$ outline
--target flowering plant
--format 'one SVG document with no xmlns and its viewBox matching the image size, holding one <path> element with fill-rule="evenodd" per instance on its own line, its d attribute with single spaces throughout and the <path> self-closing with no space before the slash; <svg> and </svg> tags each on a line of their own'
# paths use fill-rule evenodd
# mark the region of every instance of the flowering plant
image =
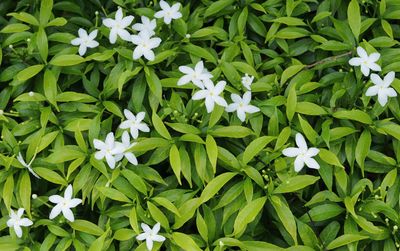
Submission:
<svg viewBox="0 0 400 251">
<path fill-rule="evenodd" d="M 365 1 L 239 0 L 193 1 L 94 0 L 86 1 L 62 0 L 1 0 L 0 9 L 0 250 L 224 250 L 395 250 L 400 246 L 398 224 L 400 179 L 397 175 L 400 157 L 399 73 L 399 20 L 400 6 L 396 0 Z"/>
</svg>

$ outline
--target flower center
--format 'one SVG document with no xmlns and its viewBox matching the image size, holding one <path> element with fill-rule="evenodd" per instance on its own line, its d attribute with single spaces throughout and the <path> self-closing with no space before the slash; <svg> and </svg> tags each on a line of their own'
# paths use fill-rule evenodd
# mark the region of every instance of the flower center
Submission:
<svg viewBox="0 0 400 251">
<path fill-rule="evenodd" d="M 244 107 L 244 103 L 242 102 L 240 102 L 239 105 L 240 108 L 243 108 Z"/>
</svg>

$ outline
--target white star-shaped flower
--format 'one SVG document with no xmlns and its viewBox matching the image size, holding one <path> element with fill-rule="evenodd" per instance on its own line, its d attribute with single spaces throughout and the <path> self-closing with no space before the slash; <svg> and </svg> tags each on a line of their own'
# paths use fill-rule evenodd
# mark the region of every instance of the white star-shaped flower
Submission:
<svg viewBox="0 0 400 251">
<path fill-rule="evenodd" d="M 142 23 L 137 23 L 132 26 L 133 29 L 140 32 L 146 32 L 151 36 L 153 36 L 155 34 L 154 30 L 156 27 L 156 20 L 154 19 L 150 20 L 149 18 L 145 16 L 141 16 L 141 19 Z"/>
<path fill-rule="evenodd" d="M 364 76 L 368 76 L 370 72 L 370 70 L 377 71 L 381 71 L 381 67 L 377 64 L 375 62 L 379 61 L 380 55 L 379 53 L 373 53 L 369 55 L 367 53 L 361 46 L 357 47 L 357 53 L 359 57 L 355 57 L 349 60 L 349 64 L 353 66 L 361 66 L 361 72 L 362 72 Z"/>
<path fill-rule="evenodd" d="M 22 165 L 27 168 L 29 172 L 37 178 L 40 179 L 40 177 L 35 173 L 31 167 L 31 165 L 35 158 L 33 157 L 29 163 L 27 164 L 23 158 L 21 152 L 19 152 L 17 158 L 18 162 Z"/>
<path fill-rule="evenodd" d="M 215 87 L 212 82 L 213 81 L 205 81 L 204 84 L 205 85 L 205 89 L 197 91 L 193 96 L 192 99 L 195 100 L 205 99 L 205 103 L 208 114 L 212 112 L 216 103 L 221 106 L 225 107 L 227 106 L 227 102 L 225 101 L 223 97 L 219 96 L 224 90 L 226 83 L 225 81 L 219 81 L 216 85 Z"/>
<path fill-rule="evenodd" d="M 204 68 L 204 64 L 203 61 L 199 61 L 195 66 L 194 69 L 191 68 L 187 66 L 181 66 L 179 67 L 179 71 L 180 71 L 185 74 L 185 75 L 180 78 L 177 83 L 178 86 L 181 86 L 191 82 L 198 87 L 202 89 L 204 89 L 204 82 L 206 81 L 210 81 L 212 77 L 213 77 L 211 73 L 209 73 L 207 69 Z"/>
<path fill-rule="evenodd" d="M 230 112 L 237 111 L 237 115 L 239 119 L 243 122 L 244 122 L 246 117 L 246 113 L 255 113 L 260 111 L 261 110 L 257 107 L 252 105 L 250 105 L 251 97 L 251 92 L 249 91 L 243 95 L 243 98 L 236 94 L 231 94 L 231 98 L 234 103 L 228 105 L 226 109 L 227 112 Z"/>
<path fill-rule="evenodd" d="M 130 129 L 131 137 L 132 135 L 133 139 L 137 139 L 139 134 L 139 131 L 148 132 L 150 131 L 150 129 L 147 125 L 147 124 L 142 122 L 145 116 L 145 112 L 140 112 L 135 116 L 132 112 L 127 109 L 124 109 L 124 114 L 127 120 L 123 121 L 119 127 L 122 129 Z"/>
<path fill-rule="evenodd" d="M 319 152 L 319 149 L 315 148 L 308 148 L 305 140 L 302 134 L 298 133 L 297 133 L 295 138 L 296 144 L 298 148 L 294 147 L 290 147 L 285 149 L 282 151 L 283 155 L 287 156 L 288 157 L 296 157 L 294 164 L 295 170 L 297 172 L 301 171 L 305 164 L 310 168 L 315 169 L 319 169 L 320 167 L 317 161 L 315 161 L 312 157 L 316 156 Z"/>
<path fill-rule="evenodd" d="M 143 31 L 139 33 L 139 34 L 131 36 L 131 40 L 133 44 L 137 45 L 133 53 L 133 59 L 136 60 L 143 56 L 148 60 L 150 61 L 154 60 L 155 56 L 154 51 L 153 53 L 152 49 L 156 48 L 160 45 L 161 41 L 161 39 L 157 37 L 151 37 L 151 36 L 148 32 L 144 31 Z"/>
<path fill-rule="evenodd" d="M 9 214 L 10 219 L 7 222 L 7 226 L 14 229 L 15 232 L 18 238 L 21 238 L 22 236 L 22 230 L 21 226 L 27 227 L 32 225 L 33 223 L 30 219 L 26 218 L 21 218 L 23 214 L 25 209 L 23 208 L 19 208 L 16 214 L 14 210 L 11 210 L 10 212 L 10 216 Z"/>
<path fill-rule="evenodd" d="M 79 28 L 78 33 L 79 37 L 72 40 L 71 43 L 72 45 L 79 46 L 79 55 L 82 56 L 86 53 L 88 47 L 89 48 L 94 48 L 98 46 L 99 44 L 98 42 L 94 40 L 96 38 L 98 31 L 97 29 L 88 34 L 87 31 L 81 28 Z"/>
<path fill-rule="evenodd" d="M 173 18 L 174 19 L 178 19 L 182 17 L 182 15 L 179 11 L 181 5 L 179 4 L 181 3 L 175 3 L 175 4 L 171 6 L 166 2 L 162 0 L 160 2 L 161 11 L 156 12 L 154 16 L 157 18 L 163 18 L 165 24 L 170 24 Z"/>
<path fill-rule="evenodd" d="M 125 30 L 131 23 L 133 21 L 134 17 L 130 15 L 125 17 L 123 17 L 123 13 L 121 8 L 118 8 L 118 9 L 115 15 L 115 19 L 109 18 L 107 18 L 103 20 L 103 24 L 107 27 L 111 29 L 110 31 L 109 38 L 111 44 L 115 43 L 117 39 L 117 36 L 121 37 L 122 39 L 126 41 L 130 41 L 131 40 L 131 36 L 129 32 Z"/>
<path fill-rule="evenodd" d="M 49 201 L 56 204 L 53 208 L 50 213 L 49 219 L 53 219 L 59 215 L 62 211 L 63 216 L 68 220 L 72 222 L 74 221 L 74 215 L 71 209 L 72 208 L 76 207 L 77 205 L 81 204 L 82 200 L 76 198 L 72 198 L 73 190 L 72 185 L 68 185 L 64 193 L 64 197 L 57 195 L 53 195 L 49 197 Z"/>
<path fill-rule="evenodd" d="M 244 87 L 250 91 L 251 91 L 251 85 L 254 79 L 254 76 L 250 76 L 246 73 L 244 77 L 243 76 L 241 81 Z"/>
<path fill-rule="evenodd" d="M 100 151 L 95 152 L 95 157 L 97 160 L 101 160 L 104 158 L 106 158 L 107 163 L 111 169 L 115 169 L 115 164 L 122 159 L 123 155 L 122 154 L 125 150 L 122 144 L 116 144 L 113 132 L 111 132 L 107 134 L 105 142 L 101 141 L 102 140 L 94 139 L 93 141 L 94 147 Z"/>
<path fill-rule="evenodd" d="M 373 96 L 378 95 L 378 102 L 382 105 L 380 106 L 385 106 L 388 101 L 388 97 L 396 97 L 397 95 L 396 91 L 393 88 L 389 87 L 394 80 L 396 74 L 392 71 L 385 76 L 383 80 L 376 74 L 371 74 L 371 80 L 374 84 L 374 86 L 368 88 L 366 92 L 366 96 Z"/>
<path fill-rule="evenodd" d="M 144 232 L 144 233 L 139 234 L 136 238 L 138 240 L 143 241 L 141 240 L 146 240 L 146 245 L 148 250 L 151 251 L 153 248 L 153 243 L 154 241 L 158 242 L 162 242 L 165 241 L 165 237 L 160 235 L 158 235 L 158 233 L 160 229 L 160 223 L 156 223 L 152 230 L 147 224 L 143 223 L 142 222 L 141 226 Z"/>
<path fill-rule="evenodd" d="M 124 131 L 122 135 L 122 144 L 124 148 L 124 151 L 123 155 L 130 163 L 134 165 L 138 165 L 138 162 L 136 156 L 131 152 L 125 152 L 137 143 L 131 143 L 130 141 L 130 137 L 128 132 L 126 131 Z"/>
</svg>

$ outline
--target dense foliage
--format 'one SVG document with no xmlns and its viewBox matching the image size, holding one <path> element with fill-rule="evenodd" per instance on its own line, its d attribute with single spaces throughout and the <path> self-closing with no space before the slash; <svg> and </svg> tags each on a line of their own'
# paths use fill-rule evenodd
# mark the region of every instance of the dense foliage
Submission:
<svg viewBox="0 0 400 251">
<path fill-rule="evenodd" d="M 184 0 L 180 1 L 110 0 L 0 0 L 0 250 L 245 250 L 253 251 L 280 250 L 395 250 L 400 247 L 399 218 L 400 179 L 397 175 L 400 158 L 400 108 L 399 104 L 400 82 L 394 74 L 400 70 L 400 2 L 396 0 Z"/>
</svg>

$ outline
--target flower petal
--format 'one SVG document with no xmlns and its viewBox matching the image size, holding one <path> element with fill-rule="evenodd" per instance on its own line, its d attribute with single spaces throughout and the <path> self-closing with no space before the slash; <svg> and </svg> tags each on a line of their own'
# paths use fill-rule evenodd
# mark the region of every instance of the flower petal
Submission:
<svg viewBox="0 0 400 251">
<path fill-rule="evenodd" d="M 64 217 L 71 222 L 75 221 L 74 220 L 74 215 L 71 209 L 67 208 L 62 208 L 62 212 Z"/>
<path fill-rule="evenodd" d="M 319 169 L 320 167 L 320 166 L 317 161 L 316 161 L 312 158 L 304 158 L 304 161 L 306 165 L 310 168 L 315 169 Z"/>
<path fill-rule="evenodd" d="M 384 87 L 389 87 L 394 80 L 395 78 L 395 72 L 393 71 L 390 72 L 386 74 L 388 75 L 385 76 L 383 80 L 384 84 Z"/>
<path fill-rule="evenodd" d="M 72 196 L 73 190 L 72 185 L 68 185 L 64 193 L 64 198 L 69 200 L 70 198 L 71 200 Z"/>
<path fill-rule="evenodd" d="M 24 218 L 20 220 L 19 223 L 21 226 L 27 226 L 25 227 L 33 225 L 33 223 L 30 219 L 26 218 Z"/>
<path fill-rule="evenodd" d="M 357 53 L 362 59 L 366 58 L 364 59 L 368 58 L 368 54 L 367 53 L 362 47 L 358 46 L 357 49 Z"/>
<path fill-rule="evenodd" d="M 205 101 L 205 105 L 208 113 L 211 113 L 213 111 L 215 104 L 214 105 L 214 100 L 212 98 L 208 97 L 206 97 Z"/>
<path fill-rule="evenodd" d="M 288 157 L 295 157 L 301 153 L 300 149 L 298 148 L 293 147 L 289 147 L 285 149 L 282 152 L 282 154 Z"/>
<path fill-rule="evenodd" d="M 207 90 L 200 90 L 196 92 L 192 97 L 193 100 L 198 100 L 203 99 L 207 96 L 208 96 L 209 91 Z"/>
<path fill-rule="evenodd" d="M 353 66 L 360 66 L 362 62 L 362 59 L 358 57 L 355 57 L 349 60 L 349 64 Z"/>
<path fill-rule="evenodd" d="M 106 157 L 106 161 L 110 168 L 113 169 L 115 168 L 116 161 L 115 161 L 114 157 L 110 154 L 106 154 L 105 157 Z"/>
<path fill-rule="evenodd" d="M 303 157 L 297 156 L 295 160 L 294 165 L 295 172 L 297 172 L 301 171 L 304 166 L 304 161 Z"/>
<path fill-rule="evenodd" d="M 372 86 L 368 88 L 365 94 L 367 96 L 374 96 L 378 94 L 378 89 L 379 91 L 380 86 L 376 85 L 374 86 Z"/>
<path fill-rule="evenodd" d="M 388 100 L 388 96 L 383 92 L 378 92 L 378 102 L 379 102 L 381 106 L 385 106 L 387 104 Z"/>
<path fill-rule="evenodd" d="M 376 53 L 371 53 L 369 56 L 369 60 L 373 62 L 374 62 L 378 61 L 380 57 L 380 53 L 378 53 L 374 52 Z"/>
<path fill-rule="evenodd" d="M 16 234 L 18 238 L 21 238 L 22 237 L 22 233 L 23 233 L 21 228 L 20 225 L 16 224 L 15 223 L 13 227 Z"/>
<path fill-rule="evenodd" d="M 300 151 L 304 152 L 305 151 L 308 149 L 307 144 L 303 135 L 299 133 L 297 133 L 295 137 L 296 145 L 299 147 Z"/>
<path fill-rule="evenodd" d="M 58 205 L 54 206 L 50 213 L 49 218 L 49 219 L 53 219 L 58 216 L 61 212 L 62 208 L 62 205 L 60 204 L 56 204 Z"/>
<path fill-rule="evenodd" d="M 82 203 L 82 200 L 77 198 L 74 198 L 73 200 L 72 198 L 68 205 L 70 208 L 73 208 L 77 206 Z"/>
<path fill-rule="evenodd" d="M 53 195 L 49 196 L 49 201 L 53 203 L 57 203 L 55 204 L 61 203 L 64 199 L 62 196 L 58 195 Z"/>
<path fill-rule="evenodd" d="M 370 72 L 370 68 L 364 64 L 361 64 L 361 71 L 364 76 L 368 76 Z"/>
</svg>

